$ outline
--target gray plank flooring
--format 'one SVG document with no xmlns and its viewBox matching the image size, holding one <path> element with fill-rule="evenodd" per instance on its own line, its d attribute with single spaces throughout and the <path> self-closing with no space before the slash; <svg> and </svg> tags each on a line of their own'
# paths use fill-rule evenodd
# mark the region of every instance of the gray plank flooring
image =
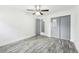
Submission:
<svg viewBox="0 0 79 59">
<path fill-rule="evenodd" d="M 19 41 L 14 43 L 3 46 L 0 47 L 0 53 L 77 53 L 77 51 L 73 42 L 68 41 L 70 40 L 65 40 L 54 38 L 50 38 L 43 36 L 35 36 L 33 37 Z"/>
</svg>

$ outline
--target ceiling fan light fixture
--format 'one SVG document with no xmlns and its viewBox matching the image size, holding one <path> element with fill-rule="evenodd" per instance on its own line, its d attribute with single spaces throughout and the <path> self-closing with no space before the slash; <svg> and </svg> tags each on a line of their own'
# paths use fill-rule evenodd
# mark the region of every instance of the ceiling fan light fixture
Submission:
<svg viewBox="0 0 79 59">
<path fill-rule="evenodd" d="M 44 15 L 43 12 L 48 12 L 50 10 L 48 9 L 43 9 L 39 8 L 42 6 L 38 5 L 35 5 L 35 10 L 33 9 L 27 9 L 27 11 L 32 11 L 33 13 L 31 14 L 36 15 Z"/>
<path fill-rule="evenodd" d="M 36 12 L 32 14 L 36 15 L 43 15 L 43 13 L 39 12 Z"/>
</svg>

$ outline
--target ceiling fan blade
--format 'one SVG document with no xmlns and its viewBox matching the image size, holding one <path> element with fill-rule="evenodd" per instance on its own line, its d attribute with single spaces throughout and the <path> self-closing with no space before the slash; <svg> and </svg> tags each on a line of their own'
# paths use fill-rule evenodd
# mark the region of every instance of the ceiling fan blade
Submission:
<svg viewBox="0 0 79 59">
<path fill-rule="evenodd" d="M 28 11 L 35 11 L 32 9 L 25 9 Z"/>
<path fill-rule="evenodd" d="M 23 13 L 26 14 L 24 15 L 31 14 L 34 12 L 29 12 L 27 11 Z"/>
<path fill-rule="evenodd" d="M 41 16 L 42 15 L 44 14 L 40 12 Z"/>
<path fill-rule="evenodd" d="M 48 9 L 44 9 L 46 10 L 41 10 L 42 12 L 46 12 L 50 10 Z"/>
</svg>

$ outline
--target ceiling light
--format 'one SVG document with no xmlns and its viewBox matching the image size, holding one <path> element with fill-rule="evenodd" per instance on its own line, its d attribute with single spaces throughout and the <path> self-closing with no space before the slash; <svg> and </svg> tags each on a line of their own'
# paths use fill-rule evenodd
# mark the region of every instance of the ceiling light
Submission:
<svg viewBox="0 0 79 59">
<path fill-rule="evenodd" d="M 43 13 L 39 12 L 36 12 L 32 14 L 36 15 L 43 15 Z"/>
</svg>

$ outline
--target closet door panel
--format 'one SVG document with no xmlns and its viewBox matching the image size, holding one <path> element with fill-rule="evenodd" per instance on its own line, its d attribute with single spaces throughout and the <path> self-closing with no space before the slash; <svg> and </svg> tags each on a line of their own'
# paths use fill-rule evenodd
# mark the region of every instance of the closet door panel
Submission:
<svg viewBox="0 0 79 59">
<path fill-rule="evenodd" d="M 60 24 L 61 32 L 60 31 L 61 34 L 61 39 L 69 40 L 70 38 L 70 16 L 64 16 L 62 17 L 61 18 L 61 26 Z"/>
<path fill-rule="evenodd" d="M 42 19 L 41 22 L 41 32 L 43 32 L 44 34 L 45 30 L 45 23 Z"/>
<path fill-rule="evenodd" d="M 36 35 L 39 35 L 40 33 L 40 19 L 36 19 Z"/>
</svg>

